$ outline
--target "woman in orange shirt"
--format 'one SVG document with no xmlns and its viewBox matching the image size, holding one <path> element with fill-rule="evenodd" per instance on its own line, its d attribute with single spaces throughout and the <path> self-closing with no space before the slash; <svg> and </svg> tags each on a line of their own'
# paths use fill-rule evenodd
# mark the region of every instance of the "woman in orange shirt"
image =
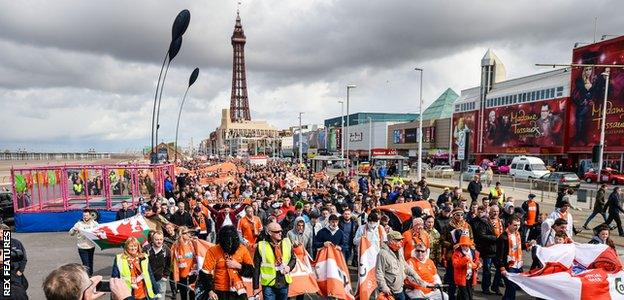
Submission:
<svg viewBox="0 0 624 300">
<path fill-rule="evenodd" d="M 194 232 L 185 226 L 180 226 L 178 229 L 178 240 L 172 245 L 171 252 L 173 271 L 173 278 L 177 285 L 182 300 L 195 299 L 195 295 L 193 290 L 187 287 L 195 281 L 197 276 L 196 265 L 196 257 L 197 253 L 192 241 L 191 233 Z"/>
<path fill-rule="evenodd" d="M 414 248 L 415 257 L 411 257 L 407 261 L 408 266 L 413 268 L 423 281 L 425 281 L 429 286 L 433 286 L 437 284 L 442 284 L 441 279 L 437 272 L 437 269 L 434 262 L 427 257 L 428 247 L 423 243 L 418 243 Z M 448 297 L 445 293 L 436 291 L 424 286 L 419 285 L 415 282 L 409 279 L 405 279 L 405 287 L 406 293 L 409 298 L 425 298 L 429 299 L 434 297 L 437 299 L 439 298 L 435 296 L 440 296 L 440 299 L 447 299 Z M 440 293 L 444 293 L 441 296 Z"/>
<path fill-rule="evenodd" d="M 242 278 L 243 277 L 251 278 L 254 272 L 253 262 L 247 248 L 241 244 L 238 232 L 234 226 L 226 225 L 221 228 L 218 235 L 217 244 L 207 250 L 202 269 L 199 273 L 197 285 L 198 299 L 223 300 L 245 300 L 252 296 L 248 294 Z"/>
</svg>

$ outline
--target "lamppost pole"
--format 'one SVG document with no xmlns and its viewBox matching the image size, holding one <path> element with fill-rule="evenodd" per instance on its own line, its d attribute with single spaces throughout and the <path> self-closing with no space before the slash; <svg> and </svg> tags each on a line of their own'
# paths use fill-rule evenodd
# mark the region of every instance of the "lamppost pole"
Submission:
<svg viewBox="0 0 624 300">
<path fill-rule="evenodd" d="M 341 107 L 341 149 L 341 156 L 343 159 L 344 161 L 344 145 L 345 147 L 344 140 L 345 133 L 344 131 L 345 127 L 344 126 L 344 101 L 339 100 L 338 102 L 340 103 Z"/>
<path fill-rule="evenodd" d="M 423 141 L 422 134 L 423 116 L 422 118 L 423 110 L 422 85 L 423 85 L 423 68 L 415 68 L 415 70 L 420 72 L 420 88 L 419 95 L 420 93 L 419 100 L 419 117 L 418 140 L 418 157 L 417 178 L 419 182 L 422 178 L 422 143 Z"/>
<path fill-rule="evenodd" d="M 373 130 L 372 125 L 372 118 L 370 117 L 368 117 L 369 125 L 369 151 L 368 156 L 369 162 L 371 165 L 372 167 L 372 134 Z"/>
<path fill-rule="evenodd" d="M 351 84 L 346 86 L 347 92 L 347 99 L 346 120 L 346 134 L 345 138 L 346 158 L 347 166 L 350 170 L 349 146 L 349 130 L 350 122 L 349 117 L 350 89 L 355 88 L 356 88 L 356 85 Z"/>
<path fill-rule="evenodd" d="M 302 135 L 302 116 L 303 112 L 299 112 L 299 152 L 299 165 L 301 166 L 303 162 L 302 147 L 303 142 Z"/>
<path fill-rule="evenodd" d="M 181 116 L 182 111 L 188 91 L 192 85 L 193 85 L 197 78 L 199 74 L 199 68 L 195 68 L 191 75 L 189 79 L 189 83 L 185 92 L 181 103 L 177 120 L 174 147 L 175 152 L 174 159 L 174 163 L 178 162 L 177 161 L 178 148 L 177 146 L 179 127 Z"/>
<path fill-rule="evenodd" d="M 170 63 L 180 50 L 182 42 L 182 37 L 187 29 L 190 22 L 190 12 L 185 9 L 178 14 L 172 26 L 172 39 L 162 64 L 157 83 L 153 107 L 151 131 L 151 144 L 150 163 L 157 163 L 158 141 L 160 100 Z M 167 66 L 161 85 L 161 78 L 165 65 L 167 61 Z M 160 88 L 160 94 L 159 91 L 159 86 Z M 168 63 L 167 58 L 169 58 Z"/>
<path fill-rule="evenodd" d="M 597 172 L 597 182 L 601 182 L 601 175 L 603 163 L 605 132 L 606 116 L 607 106 L 608 88 L 609 84 L 610 72 L 610 68 L 606 68 L 602 74 L 605 78 L 605 89 L 603 102 L 602 107 L 601 127 L 600 136 L 599 159 L 598 167 Z"/>
</svg>

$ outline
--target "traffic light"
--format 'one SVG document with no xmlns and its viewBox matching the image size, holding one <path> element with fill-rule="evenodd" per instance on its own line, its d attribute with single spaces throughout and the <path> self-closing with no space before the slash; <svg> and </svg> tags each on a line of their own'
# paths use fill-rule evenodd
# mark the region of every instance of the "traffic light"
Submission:
<svg viewBox="0 0 624 300">
<path fill-rule="evenodd" d="M 600 159 L 600 154 L 602 145 L 594 145 L 592 151 L 592 162 L 595 163 L 599 163 Z"/>
</svg>

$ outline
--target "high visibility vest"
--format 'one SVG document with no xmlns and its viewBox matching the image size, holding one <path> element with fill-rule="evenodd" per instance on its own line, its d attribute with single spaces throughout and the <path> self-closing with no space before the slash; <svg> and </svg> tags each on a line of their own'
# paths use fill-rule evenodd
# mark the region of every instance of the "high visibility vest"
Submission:
<svg viewBox="0 0 624 300">
<path fill-rule="evenodd" d="M 77 183 L 73 185 L 73 188 L 75 192 L 80 193 L 81 193 L 83 189 L 83 185 Z"/>
<path fill-rule="evenodd" d="M 121 279 L 123 279 L 129 289 L 132 290 L 131 274 L 130 267 L 127 260 L 122 258 L 122 254 L 117 254 L 116 258 L 116 262 L 118 270 L 119 270 Z M 147 257 L 145 259 L 141 260 L 140 265 L 144 283 L 147 291 L 147 294 L 151 300 L 155 297 L 152 286 L 151 277 L 149 271 L 149 263 Z"/>
<path fill-rule="evenodd" d="M 492 196 L 492 198 L 498 200 L 498 202 L 501 206 L 503 204 L 505 200 L 504 197 L 505 192 L 504 189 L 500 188 L 501 193 L 499 194 L 496 189 L 497 188 L 493 187 L 489 189 Z"/>
<path fill-rule="evenodd" d="M 268 241 L 260 241 L 258 244 L 258 249 L 261 256 L 262 260 L 260 267 L 260 282 L 262 286 L 274 286 L 277 273 L 275 263 L 275 257 L 273 252 L 273 248 Z M 291 258 L 292 246 L 290 239 L 286 238 L 281 241 L 280 244 L 282 252 L 282 265 L 287 265 Z M 292 278 L 290 274 L 285 274 L 285 279 L 288 284 L 292 283 Z"/>
</svg>

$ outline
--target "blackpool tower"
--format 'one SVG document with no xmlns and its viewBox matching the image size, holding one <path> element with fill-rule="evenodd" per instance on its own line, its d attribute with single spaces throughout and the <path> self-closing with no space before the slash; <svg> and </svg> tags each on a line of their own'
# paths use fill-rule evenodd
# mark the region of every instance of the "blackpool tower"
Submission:
<svg viewBox="0 0 624 300">
<path fill-rule="evenodd" d="M 246 38 L 243 30 L 239 13 L 237 12 L 235 27 L 231 39 L 231 43 L 233 47 L 233 61 L 232 84 L 230 106 L 230 120 L 234 122 L 251 121 L 248 98 L 246 79 L 244 48 L 246 42 Z"/>
</svg>

